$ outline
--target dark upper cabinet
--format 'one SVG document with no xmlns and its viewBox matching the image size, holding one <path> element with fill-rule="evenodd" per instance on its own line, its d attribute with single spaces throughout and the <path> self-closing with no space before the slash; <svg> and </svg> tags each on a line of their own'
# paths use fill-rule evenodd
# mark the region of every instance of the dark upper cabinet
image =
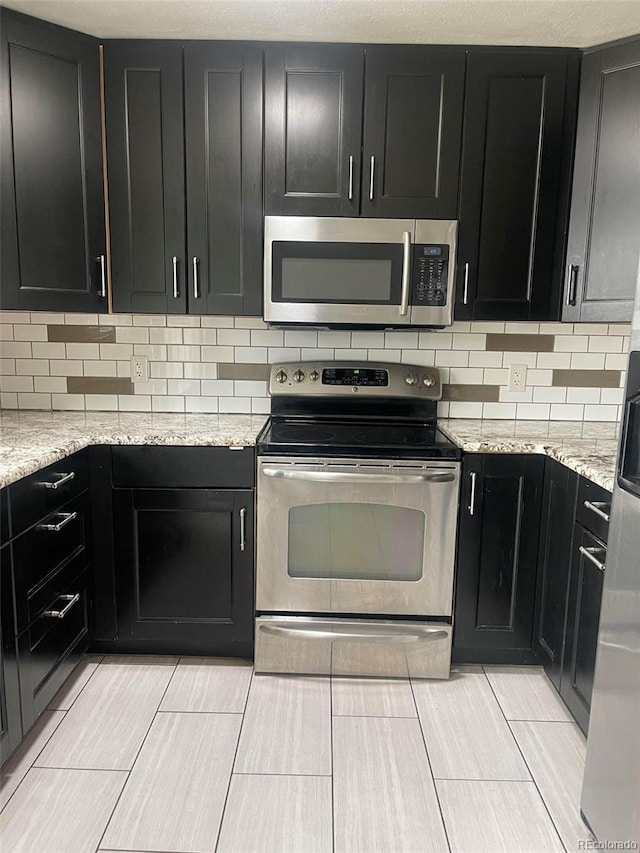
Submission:
<svg viewBox="0 0 640 853">
<path fill-rule="evenodd" d="M 262 51 L 259 45 L 213 43 L 183 44 L 176 42 L 113 41 L 105 45 L 106 116 L 110 204 L 113 296 L 114 310 L 150 313 L 259 314 L 261 310 L 262 248 Z"/>
<path fill-rule="evenodd" d="M 578 475 L 557 461 L 547 458 L 545 462 L 545 471 L 542 507 L 534 640 L 534 648 L 548 675 L 558 690 L 560 689 L 565 630 L 567 595 L 572 554 L 573 527 L 578 483 Z"/>
<path fill-rule="evenodd" d="M 193 43 L 185 47 L 186 172 L 187 192 L 187 232 L 189 293 L 188 304 L 190 313 L 244 315 L 261 313 L 262 250 L 262 47 L 258 44 L 226 43 Z"/>
<path fill-rule="evenodd" d="M 182 46 L 175 42 L 109 41 L 105 46 L 105 89 L 111 244 L 113 306 L 116 311 L 171 314 L 185 312 L 187 284 L 186 274 Z"/>
<path fill-rule="evenodd" d="M 361 147 L 364 61 L 361 47 L 346 45 L 295 45 L 267 45 L 265 55 L 265 214 L 279 215 L 358 216 L 361 175 Z"/>
<path fill-rule="evenodd" d="M 20 709 L 20 698 L 15 633 L 14 600 L 10 547 L 6 545 L 0 549 L 0 680 L 0 765 L 4 764 L 11 753 L 18 745 L 22 736 L 22 729 Z"/>
<path fill-rule="evenodd" d="M 464 50 L 445 51 L 419 47 L 371 47 L 366 49 L 365 93 L 361 209 L 362 216 L 456 219 L 465 67 Z"/>
<path fill-rule="evenodd" d="M 279 215 L 355 216 L 425 218 L 456 218 L 465 60 L 465 51 L 440 50 L 427 47 L 362 47 L 350 45 L 275 45 L 266 47 L 265 108 L 265 213 Z"/>
<path fill-rule="evenodd" d="M 538 456 L 466 454 L 463 460 L 463 478 L 459 524 L 454 623 L 453 660 L 460 662 L 511 663 L 532 663 L 533 617 L 544 460 Z"/>
<path fill-rule="evenodd" d="M 472 51 L 468 58 L 462 162 L 457 271 L 456 318 L 505 320 L 554 319 L 558 317 L 562 284 L 564 242 L 568 212 L 569 180 L 574 132 L 579 60 L 577 52 L 518 52 L 492 53 Z"/>
<path fill-rule="evenodd" d="M 98 41 L 91 37 L 2 9 L 0 13 L 2 36 L 1 110 L 2 284 L 0 299 L 3 309 L 90 311 L 106 310 L 107 297 Z"/>
<path fill-rule="evenodd" d="M 566 271 L 564 321 L 631 321 L 640 253 L 640 203 L 640 81 L 640 39 L 629 43 L 585 54 L 583 59 Z"/>
</svg>

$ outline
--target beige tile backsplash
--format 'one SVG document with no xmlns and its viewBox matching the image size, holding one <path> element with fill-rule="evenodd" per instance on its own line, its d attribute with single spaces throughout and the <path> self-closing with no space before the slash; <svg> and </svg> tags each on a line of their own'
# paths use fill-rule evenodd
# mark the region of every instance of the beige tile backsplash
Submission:
<svg viewBox="0 0 640 853">
<path fill-rule="evenodd" d="M 269 407 L 267 384 L 269 363 L 318 359 L 375 360 L 439 366 L 444 384 L 443 402 L 438 406 L 441 416 L 570 420 L 617 420 L 620 416 L 630 331 L 628 325 L 539 323 L 460 322 L 443 331 L 321 331 L 302 329 L 271 329 L 257 318 L 71 314 L 36 312 L 0 312 L 0 407 L 10 409 L 64 409 L 121 411 L 266 413 Z M 527 388 L 517 393 L 508 391 L 509 367 L 512 363 L 528 365 Z M 149 357 L 149 382 L 131 383 L 130 359 L 133 354 Z"/>
</svg>

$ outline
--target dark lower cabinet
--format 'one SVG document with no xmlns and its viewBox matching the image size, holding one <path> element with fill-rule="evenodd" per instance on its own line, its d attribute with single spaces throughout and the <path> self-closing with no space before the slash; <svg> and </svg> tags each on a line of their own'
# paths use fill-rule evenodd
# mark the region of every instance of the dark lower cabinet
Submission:
<svg viewBox="0 0 640 853">
<path fill-rule="evenodd" d="M 560 689 L 565 633 L 565 621 L 568 587 L 572 554 L 573 527 L 579 476 L 557 461 L 547 458 L 545 462 L 545 473 L 542 503 L 541 528 L 536 605 L 534 648 L 548 675 L 558 690 Z"/>
<path fill-rule="evenodd" d="M 171 489 L 133 489 L 115 488 L 114 493 L 114 528 L 117 534 L 115 550 L 119 637 L 119 648 L 164 653 L 247 655 L 252 655 L 253 613 L 254 520 L 253 490 Z"/>
<path fill-rule="evenodd" d="M 606 545 L 576 522 L 573 539 L 573 556 L 567 606 L 566 632 L 560 693 L 583 732 L 587 732 L 594 676 L 600 613 L 606 557 Z"/>
<path fill-rule="evenodd" d="M 533 663 L 533 618 L 544 458 L 536 455 L 467 454 L 464 458 L 459 529 L 455 603 L 453 658 L 456 662 L 512 663 Z"/>
<path fill-rule="evenodd" d="M 4 764 L 11 753 L 18 745 L 22 737 L 22 727 L 20 709 L 20 697 L 15 632 L 14 603 L 10 547 L 8 544 L 0 549 L 0 694 L 0 765 Z"/>
</svg>

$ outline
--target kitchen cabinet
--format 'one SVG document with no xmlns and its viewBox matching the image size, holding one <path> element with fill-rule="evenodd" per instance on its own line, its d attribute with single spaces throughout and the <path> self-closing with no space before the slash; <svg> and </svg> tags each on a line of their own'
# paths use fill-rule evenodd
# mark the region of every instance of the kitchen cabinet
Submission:
<svg viewBox="0 0 640 853">
<path fill-rule="evenodd" d="M 254 455 L 252 449 L 233 452 L 226 448 L 113 448 L 113 501 L 118 624 L 118 648 L 123 651 L 252 656 L 253 643 L 254 501 Z M 236 487 L 228 487 L 232 479 Z"/>
<path fill-rule="evenodd" d="M 568 243 L 563 320 L 581 322 L 631 322 L 640 251 L 638 236 L 640 229 L 640 122 L 640 38 L 617 46 L 586 53 L 583 60 Z"/>
<path fill-rule="evenodd" d="M 0 12 L 2 34 L 0 99 L 1 111 L 2 279 L 1 308 L 6 309 L 70 311 L 107 311 L 106 248 L 104 216 L 98 39 L 3 9 Z"/>
<path fill-rule="evenodd" d="M 454 662 L 471 662 L 524 664 L 534 662 L 533 642 L 533 618 L 544 459 L 536 455 L 466 454 L 463 459 L 463 474 L 459 523 L 455 602 L 453 657 Z"/>
<path fill-rule="evenodd" d="M 167 42 L 115 41 L 105 44 L 106 117 L 111 229 L 113 298 L 114 310 L 170 314 L 259 314 L 261 310 L 262 257 L 262 50 L 259 44 L 227 43 L 191 43 Z"/>
<path fill-rule="evenodd" d="M 563 274 L 564 245 L 568 214 L 568 201 L 577 98 L 579 55 L 578 51 L 518 51 L 492 52 L 471 50 L 468 56 L 462 160 L 455 317 L 459 319 L 498 320 L 556 319 L 559 314 Z"/>
<path fill-rule="evenodd" d="M 6 544 L 0 547 L 0 716 L 0 765 L 4 764 L 8 757 L 18 745 L 22 737 L 22 727 L 20 709 L 20 699 L 15 632 L 14 603 L 10 546 Z"/>
<path fill-rule="evenodd" d="M 558 690 L 560 689 L 565 633 L 565 623 L 568 586 L 572 553 L 573 529 L 579 475 L 555 460 L 547 458 L 545 462 L 544 486 L 542 500 L 541 527 L 536 603 L 534 648 L 550 679 Z"/>
<path fill-rule="evenodd" d="M 456 218 L 465 59 L 465 50 L 422 47 L 403 47 L 336 45 L 267 45 L 265 69 L 265 213 L 277 215 L 352 216 L 423 218 Z"/>
</svg>

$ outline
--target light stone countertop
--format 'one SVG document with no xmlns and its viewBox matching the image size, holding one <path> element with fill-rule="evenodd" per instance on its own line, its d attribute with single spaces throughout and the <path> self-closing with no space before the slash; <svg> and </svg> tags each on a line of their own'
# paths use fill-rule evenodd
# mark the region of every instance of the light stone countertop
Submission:
<svg viewBox="0 0 640 853">
<path fill-rule="evenodd" d="M 253 446 L 260 431 L 267 419 L 267 415 L 215 414 L 156 414 L 93 412 L 45 412 L 2 410 L 0 414 L 0 487 L 4 487 L 77 451 L 94 444 L 122 445 Z"/>
<path fill-rule="evenodd" d="M 619 427 L 618 423 L 493 420 L 439 419 L 438 425 L 445 434 L 466 452 L 497 453 L 540 453 L 555 459 L 576 472 L 611 492 L 614 486 Z"/>
</svg>

